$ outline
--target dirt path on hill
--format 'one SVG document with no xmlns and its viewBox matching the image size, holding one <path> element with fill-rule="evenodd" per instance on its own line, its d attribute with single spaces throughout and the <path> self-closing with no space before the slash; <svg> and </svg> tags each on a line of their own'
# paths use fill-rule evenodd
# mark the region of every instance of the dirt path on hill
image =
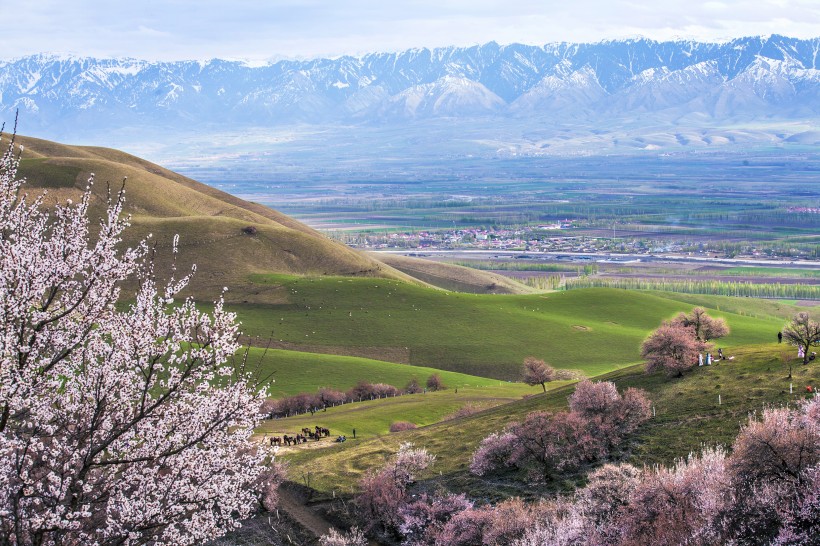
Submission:
<svg viewBox="0 0 820 546">
<path fill-rule="evenodd" d="M 315 512 L 309 508 L 299 496 L 286 488 L 280 488 L 279 508 L 285 511 L 302 526 L 314 534 L 318 537 L 329 533 L 332 528 L 341 533 L 341 530 L 335 527 Z"/>
<path fill-rule="evenodd" d="M 307 505 L 305 499 L 296 492 L 291 490 L 284 486 L 280 491 L 278 508 L 286 512 L 294 520 L 305 529 L 314 534 L 317 538 L 327 534 L 333 529 L 339 533 L 344 534 L 342 530 L 332 524 L 319 513 Z M 381 543 L 368 538 L 368 546 L 381 546 Z"/>
</svg>

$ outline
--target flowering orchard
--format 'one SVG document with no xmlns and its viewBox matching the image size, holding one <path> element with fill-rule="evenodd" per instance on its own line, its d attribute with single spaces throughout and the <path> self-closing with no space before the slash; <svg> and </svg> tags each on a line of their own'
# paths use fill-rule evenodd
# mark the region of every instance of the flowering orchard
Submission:
<svg viewBox="0 0 820 546">
<path fill-rule="evenodd" d="M 250 442 L 262 393 L 232 360 L 238 348 L 236 319 L 218 300 L 211 315 L 200 312 L 191 299 L 174 305 L 173 298 L 187 284 L 190 274 L 158 286 L 146 242 L 123 250 L 121 236 L 130 223 L 122 215 L 124 193 L 108 194 L 106 213 L 94 229 L 88 219 L 93 177 L 78 203 L 69 202 L 46 211 L 41 198 L 29 198 L 16 174 L 20 159 L 13 150 L 14 138 L 0 160 L 0 544 L 190 544 L 222 534 L 258 507 L 257 491 L 278 478 L 277 472 L 263 472 L 266 454 Z M 121 294 L 123 281 L 136 281 L 136 293 Z M 117 309 L 117 301 L 132 301 L 125 309 Z"/>
<path fill-rule="evenodd" d="M 522 422 L 512 422 L 504 432 L 493 433 L 483 440 L 473 455 L 470 466 L 471 472 L 482 477 L 504 469 L 526 470 L 529 479 L 534 482 L 553 480 L 565 472 L 577 470 L 585 465 L 609 458 L 618 448 L 625 438 L 650 417 L 650 402 L 642 391 L 629 387 L 621 396 L 612 382 L 594 382 L 583 380 L 569 399 L 570 411 L 551 414 L 544 411 L 531 412 Z"/>
<path fill-rule="evenodd" d="M 751 417 L 739 433 L 730 452 L 721 447 L 709 447 L 680 460 L 670 467 L 637 467 L 624 463 L 606 463 L 588 473 L 586 485 L 574 492 L 529 503 L 513 498 L 494 505 L 482 504 L 441 488 L 413 495 L 406 481 L 391 479 L 394 462 L 365 482 L 357 502 L 369 510 L 358 515 L 376 531 L 380 523 L 394 541 L 413 546 L 467 546 L 475 544 L 525 546 L 609 546 L 753 544 L 768 544 L 780 546 L 817 544 L 820 533 L 820 399 L 813 399 L 793 408 L 771 408 Z M 635 426 L 645 412 L 636 392 L 619 395 L 609 383 L 588 383 L 570 399 L 571 413 L 581 420 L 620 414 Z M 485 460 L 491 450 L 484 441 L 474 457 L 484 474 L 498 469 L 522 441 L 505 442 L 505 438 L 515 438 L 517 426 L 509 431 L 491 436 L 493 446 L 502 448 L 494 460 Z M 429 460 L 416 452 L 413 460 Z M 362 544 L 351 541 L 326 544 Z"/>
</svg>

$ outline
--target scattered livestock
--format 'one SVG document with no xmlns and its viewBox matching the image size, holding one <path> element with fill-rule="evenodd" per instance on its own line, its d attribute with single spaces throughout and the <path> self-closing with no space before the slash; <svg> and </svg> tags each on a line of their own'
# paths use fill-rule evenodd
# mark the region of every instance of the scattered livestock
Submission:
<svg viewBox="0 0 820 546">
<path fill-rule="evenodd" d="M 330 430 L 325 427 L 315 426 L 313 430 L 307 427 L 303 428 L 300 432 L 294 435 L 273 436 L 268 439 L 270 446 L 294 446 L 306 443 L 310 440 L 318 441 L 322 438 L 330 436 Z"/>
</svg>

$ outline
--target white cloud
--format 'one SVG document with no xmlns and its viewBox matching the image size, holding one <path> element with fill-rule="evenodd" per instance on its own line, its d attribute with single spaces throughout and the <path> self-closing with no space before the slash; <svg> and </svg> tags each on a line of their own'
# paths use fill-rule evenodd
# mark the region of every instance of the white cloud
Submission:
<svg viewBox="0 0 820 546">
<path fill-rule="evenodd" d="M 447 0 L 394 0 L 387 2 L 372 0 L 267 0 L 219 0 L 145 0 L 138 2 L 119 0 L 33 0 L 15 5 L 0 35 L 0 55 L 6 58 L 44 51 L 100 56 L 127 56 L 150 59 L 168 59 L 224 57 L 254 59 L 350 54 L 424 46 L 467 45 L 491 41 L 539 44 L 558 41 L 597 41 L 602 39 L 641 36 L 663 40 L 677 37 L 710 40 L 775 33 L 805 38 L 820 36 L 820 2 L 813 0 L 665 0 L 651 4 L 641 0 Z"/>
</svg>

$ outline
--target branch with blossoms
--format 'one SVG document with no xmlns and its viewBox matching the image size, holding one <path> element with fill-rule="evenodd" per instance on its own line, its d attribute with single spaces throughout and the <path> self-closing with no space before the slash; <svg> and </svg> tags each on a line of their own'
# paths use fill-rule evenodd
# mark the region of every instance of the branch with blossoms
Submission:
<svg viewBox="0 0 820 546">
<path fill-rule="evenodd" d="M 130 221 L 124 214 L 125 192 L 107 193 L 106 210 L 97 229 L 90 229 L 89 212 L 94 181 L 93 174 L 77 204 L 70 201 L 47 210 L 42 196 L 30 199 L 17 175 L 21 155 L 14 152 L 13 139 L 0 159 L 0 544 L 193 544 L 222 534 L 258 508 L 257 487 L 270 454 L 251 441 L 259 404 L 266 394 L 255 379 L 234 363 L 239 333 L 235 315 L 225 309 L 221 297 L 210 314 L 198 310 L 192 298 L 176 304 L 172 300 L 188 283 L 193 272 L 158 286 L 147 241 L 122 250 L 122 236 Z M 118 307 L 124 281 L 139 282 L 132 303 L 122 310 Z M 265 483 L 278 482 L 267 469 Z"/>
</svg>

